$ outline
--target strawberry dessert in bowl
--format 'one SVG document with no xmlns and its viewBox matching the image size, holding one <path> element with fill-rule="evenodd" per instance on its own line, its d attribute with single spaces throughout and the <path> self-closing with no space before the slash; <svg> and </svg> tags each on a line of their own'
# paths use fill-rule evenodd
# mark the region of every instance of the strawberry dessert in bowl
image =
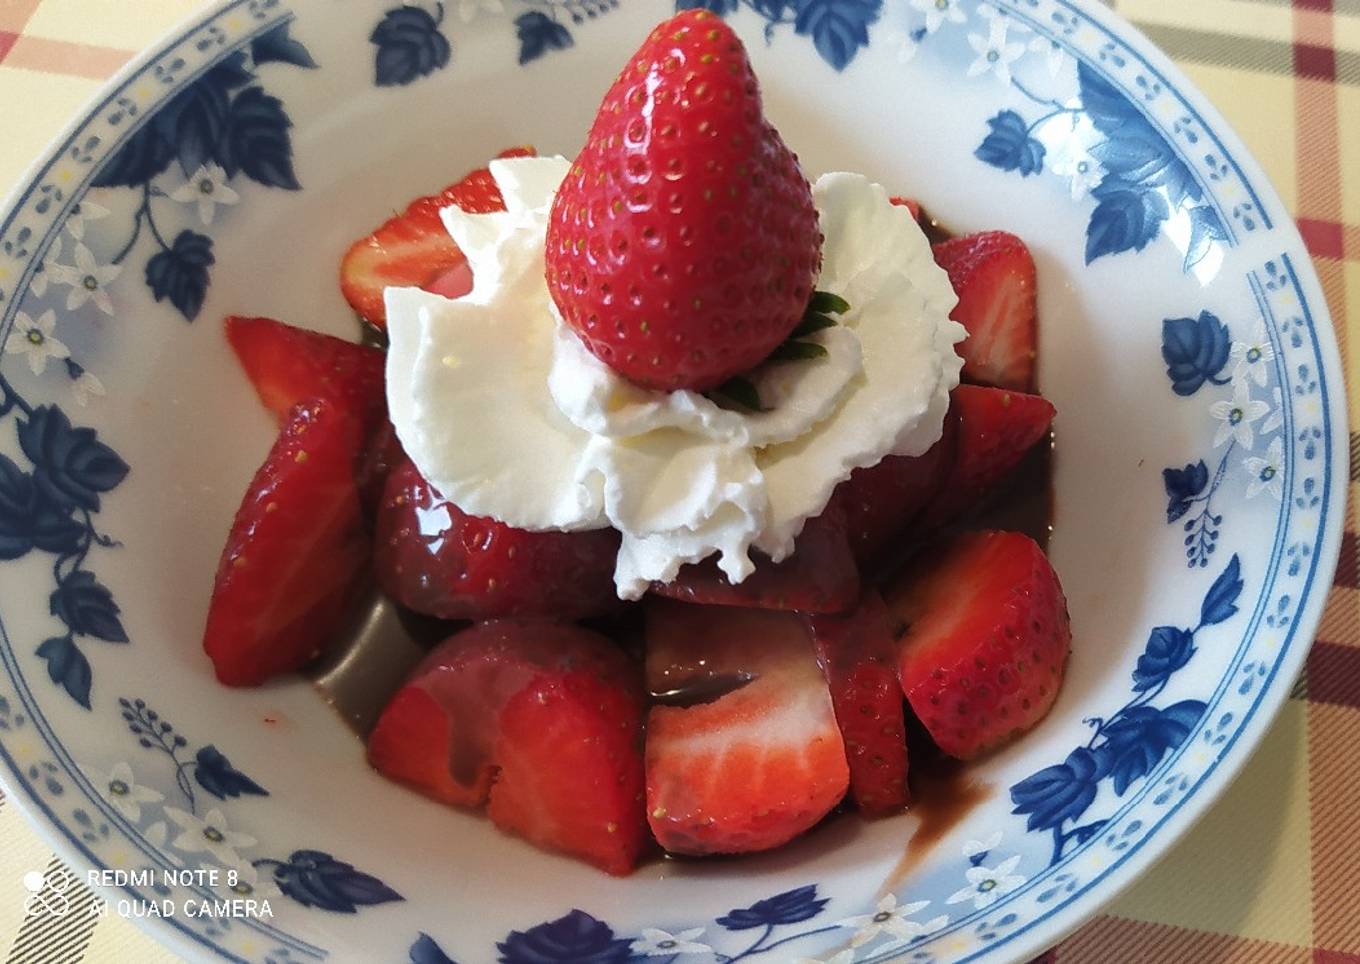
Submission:
<svg viewBox="0 0 1360 964">
<path fill-rule="evenodd" d="M 1062 683 L 1072 636 L 1060 579 L 1033 534 L 997 527 L 1018 498 L 1041 496 L 1054 407 L 1035 392 L 1037 271 L 1023 240 L 999 231 L 931 241 L 919 207 L 858 173 L 826 173 L 811 182 L 767 116 L 743 43 L 718 16 L 693 9 L 658 25 L 617 74 L 574 161 L 513 147 L 437 195 L 421 198 L 350 248 L 339 269 L 344 293 L 381 347 L 346 342 L 262 318 L 228 317 L 225 332 L 281 433 L 242 502 L 219 566 L 203 644 L 222 683 L 251 686 L 325 660 L 325 688 L 365 686 L 382 709 L 363 725 L 369 763 L 382 775 L 448 806 L 484 812 L 500 830 L 622 876 L 653 857 L 751 854 L 784 846 L 846 804 L 868 819 L 912 812 L 913 786 L 1019 738 L 1047 715 Z M 396 609 L 425 620 L 427 650 L 354 638 L 352 598 L 371 580 Z M 1015 469 L 1028 458 L 1032 469 L 1018 489 Z"/>
<path fill-rule="evenodd" d="M 142 923 L 182 956 L 273 964 L 335 961 L 544 963 L 1031 960 L 1137 878 L 1223 792 L 1290 695 L 1340 542 L 1347 444 L 1339 363 L 1305 249 L 1263 175 L 1190 83 L 1096 0 L 798 0 L 689 0 L 429 1 L 222 0 L 110 81 L 0 217 L 0 780 L 75 871 L 117 871 L 98 896 L 176 910 Z"/>
</svg>

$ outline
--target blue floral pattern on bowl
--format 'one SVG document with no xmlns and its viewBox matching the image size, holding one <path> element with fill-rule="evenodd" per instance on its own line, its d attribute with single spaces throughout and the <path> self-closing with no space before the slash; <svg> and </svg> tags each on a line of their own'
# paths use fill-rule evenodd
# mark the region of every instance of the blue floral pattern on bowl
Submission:
<svg viewBox="0 0 1360 964">
<path fill-rule="evenodd" d="M 719 914 L 655 905 L 645 921 L 569 898 L 558 913 L 530 915 L 470 950 L 442 920 L 393 918 L 417 901 L 397 865 L 272 829 L 268 815 L 290 804 L 259 748 L 224 731 L 196 744 L 142 699 L 119 698 L 98 672 L 105 646 L 137 646 L 133 620 L 114 598 L 114 559 L 135 550 L 142 532 L 104 525 L 100 513 L 146 481 L 130 455 L 128 426 L 100 420 L 117 369 L 101 367 L 109 324 L 128 322 L 123 305 L 143 302 L 170 318 L 195 319 L 210 291 L 220 249 L 213 236 L 254 199 L 302 191 L 293 93 L 323 91 L 330 71 L 354 65 L 395 104 L 458 75 L 476 18 L 508 13 L 514 30 L 478 32 L 477 43 L 502 43 L 507 60 L 542 69 L 573 56 L 574 29 L 619 8 L 612 0 L 459 0 L 457 4 L 377 3 L 342 47 L 320 47 L 306 27 L 311 0 L 229 0 L 115 85 L 40 169 L 0 225 L 0 571 L 41 573 L 45 595 L 29 602 L 56 633 L 29 635 L 30 616 L 0 612 L 0 749 L 9 788 L 68 840 L 71 855 L 88 866 L 168 869 L 207 865 L 231 871 L 235 896 L 272 897 L 287 909 L 277 920 L 165 920 L 184 944 L 234 960 L 293 962 L 347 953 L 316 921 L 359 917 L 390 935 L 391 958 L 431 964 L 462 958 L 525 961 L 960 960 L 1021 949 L 1091 893 L 1107 892 L 1123 864 L 1147 859 L 1202 787 L 1236 765 L 1296 666 L 1334 534 L 1338 423 L 1316 285 L 1301 270 L 1300 250 L 1218 129 L 1159 62 L 1099 13 L 1071 0 L 707 0 L 699 5 L 757 28 L 757 37 L 779 51 L 805 49 L 826 85 L 882 63 L 919 61 L 971 83 L 994 85 L 996 106 L 978 121 L 971 145 L 946 162 L 1024 191 L 1051 190 L 1084 221 L 1084 233 L 1053 238 L 1085 265 L 1144 264 L 1169 255 L 1185 276 L 1212 279 L 1234 253 L 1257 258 L 1240 278 L 1257 310 L 1251 315 L 1199 300 L 1166 313 L 1152 351 L 1127 363 L 1154 369 L 1204 435 L 1147 471 L 1143 490 L 1189 570 L 1195 605 L 1161 603 L 1095 714 L 1044 765 L 1005 784 L 1006 806 L 914 876 L 869 897 L 808 878 Z M 128 756 L 76 760 L 52 720 L 67 710 L 101 728 L 119 720 L 135 743 Z M 1268 540 L 1246 549 L 1238 535 L 1263 503 L 1279 511 Z M 130 897 L 213 896 L 192 887 L 121 887 Z"/>
</svg>

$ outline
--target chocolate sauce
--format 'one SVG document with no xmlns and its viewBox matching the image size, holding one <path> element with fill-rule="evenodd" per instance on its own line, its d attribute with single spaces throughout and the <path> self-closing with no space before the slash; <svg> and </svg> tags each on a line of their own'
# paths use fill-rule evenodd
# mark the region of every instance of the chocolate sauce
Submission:
<svg viewBox="0 0 1360 964">
<path fill-rule="evenodd" d="M 988 799 L 994 791 L 993 786 L 981 780 L 960 762 L 942 758 L 920 761 L 913 757 L 909 779 L 912 798 L 906 815 L 918 821 L 901 857 L 881 886 L 881 893 L 892 892 L 915 870 L 936 844 L 958 825 L 978 806 Z"/>
<path fill-rule="evenodd" d="M 710 674 L 691 677 L 676 687 L 648 693 L 654 705 L 686 708 L 714 702 L 722 697 L 738 690 L 755 680 L 756 676 L 750 672 L 742 671 L 728 674 Z"/>
</svg>

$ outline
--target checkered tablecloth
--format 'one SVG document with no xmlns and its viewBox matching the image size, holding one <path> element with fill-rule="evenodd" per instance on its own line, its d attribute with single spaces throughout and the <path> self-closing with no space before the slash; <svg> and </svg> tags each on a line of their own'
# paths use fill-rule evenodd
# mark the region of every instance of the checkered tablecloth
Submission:
<svg viewBox="0 0 1360 964">
<path fill-rule="evenodd" d="M 1360 964 L 1360 574 L 1353 509 L 1348 508 L 1339 572 L 1306 673 L 1260 750 L 1237 783 L 1173 854 L 1101 916 L 1044 958 L 1068 962 L 1300 962 Z M 1242 134 L 1296 215 L 1321 277 L 1336 322 L 1349 385 L 1351 425 L 1360 424 L 1360 370 L 1347 356 L 1347 341 L 1360 327 L 1360 0 L 1117 0 L 1112 5 L 1173 56 Z M 45 145 L 122 63 L 202 5 L 200 0 L 0 0 L 0 194 L 16 181 Z M 0 952 L 10 964 L 123 961 L 151 964 L 177 959 L 117 916 L 22 919 L 24 873 L 35 869 L 54 870 L 59 864 L 11 804 L 0 798 Z M 1360 435 L 1351 435 L 1351 479 L 1360 478 Z"/>
</svg>

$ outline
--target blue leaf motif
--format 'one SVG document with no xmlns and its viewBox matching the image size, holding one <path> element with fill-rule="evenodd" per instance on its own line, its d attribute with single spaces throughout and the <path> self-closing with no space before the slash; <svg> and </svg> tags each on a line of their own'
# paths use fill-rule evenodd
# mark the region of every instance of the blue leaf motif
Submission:
<svg viewBox="0 0 1360 964">
<path fill-rule="evenodd" d="M 1191 233 L 1183 264 L 1183 270 L 1188 271 L 1205 258 L 1213 243 L 1227 241 L 1227 233 L 1217 213 L 1205 204 L 1191 208 L 1189 214 L 1191 221 Z"/>
<path fill-rule="evenodd" d="M 301 850 L 293 852 L 286 862 L 258 860 L 257 865 L 273 865 L 273 877 L 282 892 L 305 906 L 315 907 L 340 913 L 355 913 L 358 907 L 402 900 L 401 896 L 375 877 L 357 870 L 352 865 L 336 859 L 327 853 L 313 850 Z"/>
<path fill-rule="evenodd" d="M 160 127 L 154 123 L 146 123 L 123 144 L 102 166 L 91 182 L 93 187 L 136 187 L 148 182 L 166 170 L 175 156 L 174 145 L 162 135 Z"/>
<path fill-rule="evenodd" d="M 224 168 L 230 177 L 239 172 L 265 186 L 296 190 L 300 187 L 293 170 L 291 137 L 289 131 L 292 125 L 279 99 L 268 94 L 257 85 L 242 91 L 231 104 L 227 132 L 227 148 L 221 152 Z"/>
<path fill-rule="evenodd" d="M 882 0 L 798 0 L 794 31 L 801 35 L 810 35 L 820 56 L 838 71 L 843 70 L 855 56 L 860 48 L 868 45 L 868 26 L 878 20 L 881 12 Z"/>
<path fill-rule="evenodd" d="M 1186 700 L 1163 709 L 1147 706 L 1136 706 L 1125 711 L 1108 725 L 1106 732 L 1107 742 L 1105 748 L 1110 754 L 1110 770 L 1116 795 L 1122 796 L 1131 784 L 1151 772 L 1168 751 L 1183 744 L 1204 712 L 1205 703 L 1195 700 Z"/>
<path fill-rule="evenodd" d="M 64 413 L 57 406 L 37 406 L 29 418 L 18 423 L 18 434 L 22 450 L 34 466 L 33 481 L 41 496 L 55 506 L 74 507 L 97 511 L 100 504 L 99 495 L 114 488 L 128 475 L 129 467 L 111 448 L 99 441 L 94 429 L 73 427 Z"/>
<path fill-rule="evenodd" d="M 1220 623 L 1232 617 L 1238 610 L 1236 601 L 1243 587 L 1243 581 L 1240 575 L 1240 561 L 1238 555 L 1234 554 L 1224 571 L 1211 586 L 1202 604 L 1201 611 L 1201 625 L 1207 626 Z"/>
<path fill-rule="evenodd" d="M 617 938 L 609 926 L 583 911 L 575 909 L 564 916 L 523 931 L 513 931 L 498 945 L 500 964 L 624 964 L 632 959 L 630 940 Z"/>
<path fill-rule="evenodd" d="M 243 794 L 268 796 L 268 792 L 232 765 L 227 757 L 211 744 L 200 749 L 196 755 L 195 780 L 204 790 L 220 799 L 235 798 Z"/>
<path fill-rule="evenodd" d="M 119 619 L 120 609 L 113 599 L 111 592 L 88 571 L 78 569 L 63 577 L 49 597 L 49 612 L 64 623 L 74 634 L 90 636 L 116 643 L 128 643 L 128 637 Z"/>
<path fill-rule="evenodd" d="M 412 944 L 408 953 L 410 964 L 456 964 L 428 934 L 421 932 L 416 940 Z"/>
<path fill-rule="evenodd" d="M 187 87 L 157 113 L 152 123 L 173 146 L 181 171 L 187 179 L 206 163 L 215 162 L 226 168 L 225 135 L 230 105 L 226 74 L 219 74 L 216 78 L 210 73 Z"/>
<path fill-rule="evenodd" d="M 990 131 L 974 154 L 979 160 L 1005 171 L 1019 171 L 1022 177 L 1042 172 L 1045 149 L 1043 144 L 1029 135 L 1028 127 L 1019 114 L 1011 110 L 1003 110 L 988 121 Z"/>
<path fill-rule="evenodd" d="M 1202 460 L 1179 469 L 1169 467 L 1163 470 L 1164 485 L 1168 496 L 1167 522 L 1171 523 L 1183 517 L 1190 507 L 1194 499 L 1202 493 L 1208 484 L 1209 475 L 1206 463 Z"/>
<path fill-rule="evenodd" d="M 1099 200 L 1088 224 L 1085 253 L 1087 265 L 1104 256 L 1129 251 L 1140 251 L 1155 238 L 1169 211 L 1165 197 L 1155 190 L 1129 186 L 1108 174 L 1092 194 Z"/>
<path fill-rule="evenodd" d="M 166 299 L 189 321 L 194 320 L 201 309 L 210 281 L 209 267 L 215 262 L 210 237 L 185 229 L 176 237 L 170 249 L 159 252 L 148 261 L 145 271 L 145 280 L 157 302 Z"/>
<path fill-rule="evenodd" d="M 1163 626 L 1152 629 L 1145 652 L 1140 655 L 1133 672 L 1134 690 L 1140 692 L 1152 689 L 1166 682 L 1170 676 L 1187 664 L 1196 651 L 1193 642 L 1193 632 L 1170 626 Z"/>
<path fill-rule="evenodd" d="M 1207 381 L 1224 384 L 1218 377 L 1228 360 L 1231 338 L 1227 328 L 1214 314 L 1203 310 L 1197 318 L 1164 319 L 1162 331 L 1162 356 L 1175 393 L 1182 396 L 1191 396 Z"/>
<path fill-rule="evenodd" d="M 36 649 L 36 654 L 47 661 L 48 675 L 53 682 L 61 685 L 72 698 L 87 710 L 91 708 L 89 697 L 92 680 L 91 669 L 87 659 L 79 650 L 70 636 L 61 638 L 52 638 L 45 641 Z"/>
<path fill-rule="evenodd" d="M 738 6 L 738 0 L 677 0 L 675 7 L 677 12 L 689 9 L 706 9 L 719 16 L 726 16 L 736 10 Z"/>
<path fill-rule="evenodd" d="M 439 29 L 444 8 L 439 7 L 439 19 L 426 10 L 416 6 L 404 5 L 388 11 L 369 37 L 377 49 L 375 68 L 375 82 L 380 86 L 406 85 L 447 65 L 451 55 L 451 45 Z"/>
<path fill-rule="evenodd" d="M 573 45 L 573 38 L 567 29 L 547 15 L 539 11 L 531 11 L 516 17 L 515 24 L 520 46 L 518 62 L 523 65 L 541 57 L 550 50 L 563 50 Z"/>
<path fill-rule="evenodd" d="M 289 20 L 282 23 L 251 41 L 251 55 L 256 65 L 272 62 L 280 62 L 304 68 L 316 68 L 317 64 L 304 44 L 289 36 L 293 21 Z"/>
<path fill-rule="evenodd" d="M 737 931 L 760 927 L 784 925 L 798 923 L 811 919 L 822 912 L 829 900 L 817 898 L 817 885 L 807 885 L 758 901 L 746 908 L 732 910 L 722 917 L 717 918 L 716 923 L 729 930 Z"/>
<path fill-rule="evenodd" d="M 1040 770 L 1011 787 L 1010 795 L 1015 806 L 1011 813 L 1028 814 L 1027 827 L 1031 831 L 1057 828 L 1065 821 L 1078 819 L 1095 799 L 1098 784 L 1108 771 L 1108 758 L 1106 754 L 1080 746 L 1070 754 L 1064 763 Z"/>
</svg>

